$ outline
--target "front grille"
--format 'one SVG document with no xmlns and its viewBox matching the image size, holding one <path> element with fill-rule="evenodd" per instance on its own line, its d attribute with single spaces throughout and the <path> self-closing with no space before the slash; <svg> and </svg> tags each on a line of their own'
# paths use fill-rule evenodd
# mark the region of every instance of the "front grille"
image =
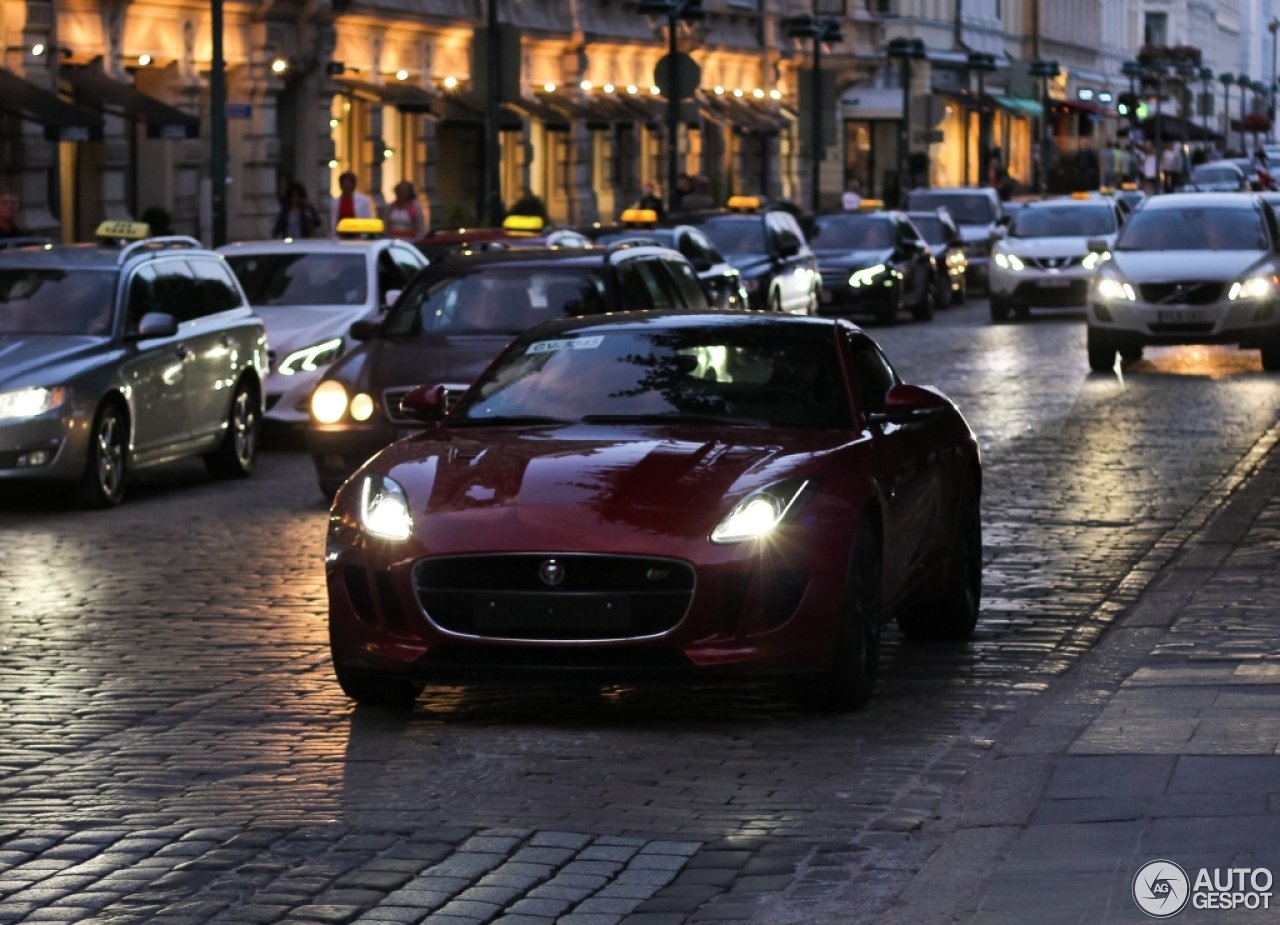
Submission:
<svg viewBox="0 0 1280 925">
<path fill-rule="evenodd" d="M 468 636 L 501 639 L 580 641 L 656 636 L 679 625 L 692 601 L 696 573 L 688 563 L 667 558 L 578 554 L 520 553 L 422 559 L 414 569 L 415 586 L 420 603 L 430 619 L 444 630 Z M 542 576 L 560 577 L 553 586 Z"/>
<path fill-rule="evenodd" d="M 1154 304 L 1202 305 L 1213 304 L 1221 299 L 1223 283 L 1219 282 L 1193 281 L 1154 283 L 1139 284 L 1139 288 L 1143 301 Z"/>
<path fill-rule="evenodd" d="M 433 646 L 420 661 L 419 665 L 450 669 L 577 670 L 620 670 L 653 671 L 689 669 L 693 665 L 680 650 L 647 646 L 535 647 L 520 645 L 499 645 L 450 644 Z"/>
<path fill-rule="evenodd" d="M 1042 287 L 1035 281 L 1024 281 L 1015 288 L 1014 298 L 1030 305 L 1045 307 L 1077 307 L 1085 305 L 1087 301 L 1087 281 L 1082 279 L 1071 279 L 1070 285 L 1061 287 Z"/>
<path fill-rule="evenodd" d="M 1040 269 L 1067 269 L 1081 264 L 1084 258 L 1081 256 L 1022 258 L 1028 265 Z"/>
<path fill-rule="evenodd" d="M 422 427 L 421 422 L 403 415 L 400 409 L 401 400 L 418 386 L 404 386 L 386 389 L 383 393 L 383 406 L 387 416 L 390 421 L 397 424 Z M 445 388 L 445 400 L 446 410 L 452 410 L 468 386 L 456 384 L 447 384 Z"/>
</svg>

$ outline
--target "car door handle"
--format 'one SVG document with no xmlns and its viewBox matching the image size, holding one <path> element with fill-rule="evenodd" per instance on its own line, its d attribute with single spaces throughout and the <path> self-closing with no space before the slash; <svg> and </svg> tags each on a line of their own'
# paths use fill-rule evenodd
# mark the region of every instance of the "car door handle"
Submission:
<svg viewBox="0 0 1280 925">
<path fill-rule="evenodd" d="M 191 350 L 184 345 L 178 345 L 175 350 L 175 354 L 180 359 L 185 360 L 190 357 L 192 353 Z"/>
</svg>

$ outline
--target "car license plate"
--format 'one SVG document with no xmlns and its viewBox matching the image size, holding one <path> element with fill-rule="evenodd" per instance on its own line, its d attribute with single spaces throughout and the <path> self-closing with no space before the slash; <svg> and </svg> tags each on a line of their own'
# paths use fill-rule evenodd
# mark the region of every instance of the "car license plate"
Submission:
<svg viewBox="0 0 1280 925">
<path fill-rule="evenodd" d="M 820 301 L 823 303 L 829 303 L 833 301 L 834 295 L 831 289 L 825 289 L 820 290 Z"/>
<path fill-rule="evenodd" d="M 1188 324 L 1203 323 L 1208 320 L 1205 312 L 1193 310 L 1161 310 L 1156 313 L 1157 324 Z"/>
<path fill-rule="evenodd" d="M 551 594 L 539 592 L 480 592 L 472 595 L 472 622 L 477 631 L 491 633 L 516 630 L 536 630 L 546 627 L 598 631 L 626 631 L 630 628 L 629 595 L 608 593 Z"/>
<path fill-rule="evenodd" d="M 1037 285 L 1041 288 L 1069 288 L 1071 284 L 1070 278 L 1056 277 L 1047 277 L 1039 280 Z"/>
</svg>

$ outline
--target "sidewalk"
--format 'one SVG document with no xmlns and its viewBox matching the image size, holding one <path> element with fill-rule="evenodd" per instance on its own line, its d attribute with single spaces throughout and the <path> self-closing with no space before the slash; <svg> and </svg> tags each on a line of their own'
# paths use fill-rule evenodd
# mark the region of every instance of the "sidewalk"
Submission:
<svg viewBox="0 0 1280 925">
<path fill-rule="evenodd" d="M 1143 871 L 1143 891 L 1161 917 L 1188 898 L 1175 922 L 1280 922 L 1280 496 L 1280 450 L 1274 450 L 1204 526 L 1191 535 L 1143 593 L 1078 667 L 1054 683 L 1040 704 L 1005 730 L 966 790 L 957 826 L 878 923 L 885 925 L 956 922 L 972 925 L 1150 922 L 1133 897 L 1135 875 L 1149 862 L 1162 859 L 1181 865 L 1191 885 L 1164 890 L 1168 869 Z M 1220 883 L 1196 890 L 1201 868 Z"/>
</svg>

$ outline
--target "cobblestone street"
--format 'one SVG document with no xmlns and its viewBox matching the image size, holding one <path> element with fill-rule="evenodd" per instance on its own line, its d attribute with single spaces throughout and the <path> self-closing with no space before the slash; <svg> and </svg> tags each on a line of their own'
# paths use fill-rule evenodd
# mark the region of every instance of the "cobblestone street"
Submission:
<svg viewBox="0 0 1280 925">
<path fill-rule="evenodd" d="M 907 381 L 939 385 L 966 413 L 984 448 L 984 616 L 968 644 L 909 644 L 889 629 L 878 695 L 866 710 L 841 716 L 806 714 L 782 686 L 606 689 L 562 685 L 428 688 L 410 716 L 353 707 L 337 687 L 329 664 L 321 558 L 327 513 L 306 455 L 277 445 L 250 482 L 209 482 L 200 463 L 180 463 L 140 478 L 123 507 L 97 514 L 62 508 L 55 493 L 7 492 L 0 507 L 0 710 L 0 922 L 142 923 L 397 922 L 439 925 L 677 925 L 686 921 L 869 922 L 885 911 L 948 835 L 948 808 L 992 748 L 1004 719 L 1027 708 L 1086 652 L 1244 481 L 1280 437 L 1280 378 L 1262 373 L 1257 353 L 1221 348 L 1148 348 L 1146 359 L 1115 375 L 1088 375 L 1081 318 L 1068 312 L 1014 325 L 990 325 L 986 302 L 974 301 L 925 323 L 870 330 Z M 1172 654 L 1233 651 L 1216 622 L 1180 621 Z M 1110 754 L 1117 720 L 1106 712 L 1091 729 L 1087 754 Z M 1276 643 L 1248 637 L 1240 644 L 1270 653 Z"/>
</svg>

